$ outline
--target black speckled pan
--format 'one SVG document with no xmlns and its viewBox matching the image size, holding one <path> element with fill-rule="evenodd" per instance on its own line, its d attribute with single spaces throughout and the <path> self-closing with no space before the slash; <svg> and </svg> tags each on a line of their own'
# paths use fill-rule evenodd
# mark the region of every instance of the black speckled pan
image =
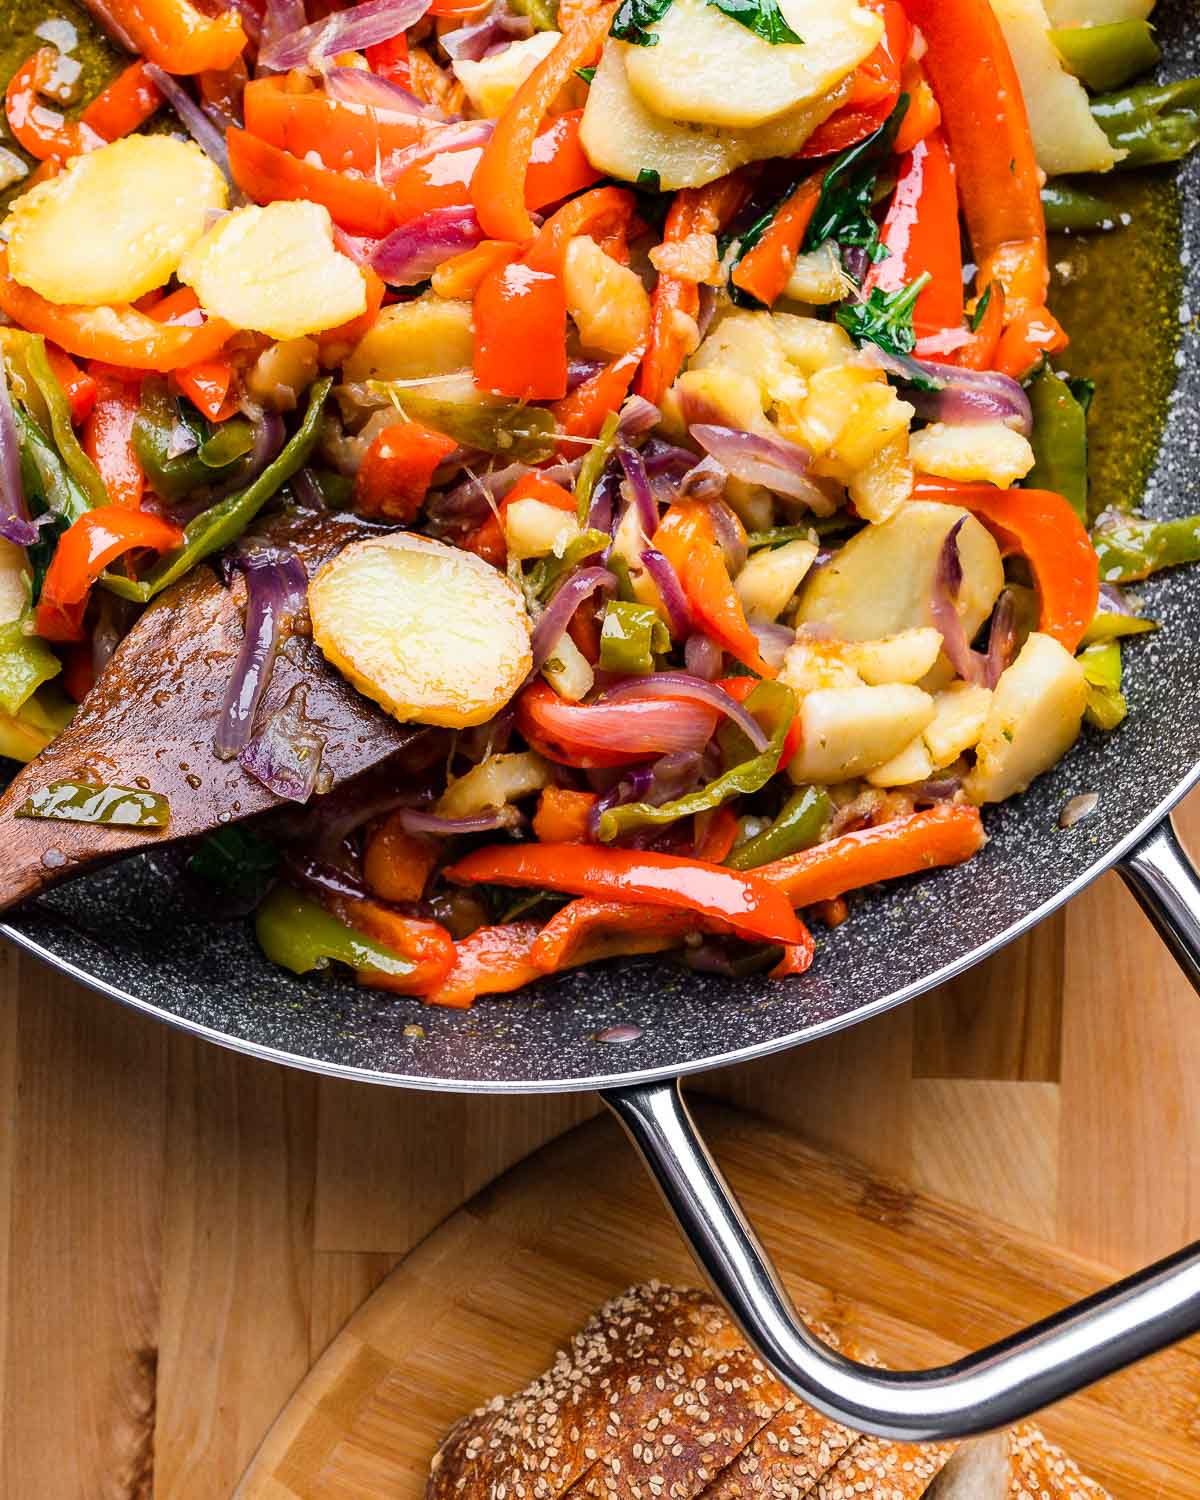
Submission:
<svg viewBox="0 0 1200 1500">
<path fill-rule="evenodd" d="M 247 927 L 199 925 L 145 859 L 128 862 L 42 897 L 1 929 L 17 943 L 102 993 L 209 1039 L 262 1058 L 352 1079 L 418 1088 L 487 1093 L 603 1089 L 650 1167 L 708 1276 L 777 1376 L 826 1413 L 858 1429 L 914 1440 L 959 1436 L 1010 1423 L 1200 1328 L 1200 1246 L 1016 1337 L 936 1371 L 886 1374 L 851 1363 L 820 1344 L 799 1322 L 731 1193 L 696 1134 L 676 1086 L 681 1075 L 795 1046 L 893 1007 L 960 972 L 1027 930 L 1102 872 L 1118 865 L 1192 979 L 1200 987 L 1200 883 L 1172 835 L 1167 814 L 1200 776 L 1200 570 L 1165 573 L 1139 590 L 1163 629 L 1126 652 L 1127 723 L 1113 737 L 1088 734 L 1063 763 L 1021 799 L 986 814 L 990 844 L 970 865 L 903 882 L 856 904 L 851 922 L 821 936 L 812 973 L 784 984 L 700 976 L 648 959 L 577 971 L 460 1013 L 363 993 L 347 983 L 294 979 L 264 962 Z M 1182 172 L 1184 247 L 1177 378 L 1165 436 L 1145 498 L 1146 513 L 1163 517 L 1200 512 L 1200 374 L 1192 309 L 1200 313 L 1198 162 Z M 1172 78 L 1200 73 L 1195 0 L 1171 0 L 1156 15 Z M 1059 811 L 1070 796 L 1097 791 L 1098 810 L 1067 832 L 1058 827 Z"/>
</svg>

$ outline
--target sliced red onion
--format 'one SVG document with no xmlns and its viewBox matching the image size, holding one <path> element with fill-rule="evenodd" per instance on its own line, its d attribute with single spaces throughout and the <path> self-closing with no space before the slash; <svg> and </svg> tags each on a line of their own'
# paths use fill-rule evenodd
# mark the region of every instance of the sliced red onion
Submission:
<svg viewBox="0 0 1200 1500">
<path fill-rule="evenodd" d="M 567 388 L 568 394 L 597 375 L 607 367 L 605 361 L 578 358 L 568 360 L 568 369 Z"/>
<path fill-rule="evenodd" d="M 915 802 L 938 802 L 951 800 L 960 792 L 962 784 L 958 777 L 941 777 L 925 781 L 912 789 Z"/>
<path fill-rule="evenodd" d="M 276 796 L 301 803 L 307 802 L 320 785 L 325 742 L 306 715 L 306 684 L 296 684 L 283 706 L 270 718 L 263 730 L 247 742 L 237 756 L 240 766 Z"/>
<path fill-rule="evenodd" d="M 965 681 L 992 689 L 1012 659 L 1015 647 L 1015 606 L 1012 594 L 1006 590 L 999 599 L 993 618 L 987 654 L 982 654 L 972 649 L 956 607 L 963 576 L 957 536 L 965 522 L 965 517 L 959 520 L 947 535 L 940 554 L 931 599 L 932 622 L 942 635 L 944 651 L 958 675 Z"/>
<path fill-rule="evenodd" d="M 517 827 L 524 821 L 518 809 L 509 805 L 467 817 L 451 818 L 412 809 L 402 809 L 397 816 L 407 832 L 417 835 L 427 834 L 442 837 L 480 833 Z"/>
<path fill-rule="evenodd" d="M 617 434 L 622 438 L 627 439 L 638 436 L 652 429 L 660 420 L 661 414 L 658 408 L 641 396 L 634 395 L 627 398 L 621 407 Z"/>
<path fill-rule="evenodd" d="M 155 64 L 147 62 L 144 71 L 167 101 L 200 148 L 219 168 L 228 181 L 232 183 L 224 133 L 218 129 L 200 104 L 177 79 Z"/>
<path fill-rule="evenodd" d="M 597 590 L 611 593 L 617 588 L 617 580 L 607 568 L 596 566 L 576 570 L 562 582 L 533 629 L 531 643 L 534 672 L 539 671 L 550 658 L 579 606 Z"/>
<path fill-rule="evenodd" d="M 941 330 L 933 334 L 918 337 L 915 347 L 915 352 L 919 358 L 925 359 L 952 353 L 961 348 L 970 341 L 971 334 L 965 326 Z"/>
<path fill-rule="evenodd" d="M 769 736 L 748 711 L 727 692 L 714 683 L 685 673 L 666 672 L 647 677 L 630 678 L 609 689 L 599 701 L 605 704 L 640 698 L 663 697 L 678 699 L 689 699 L 712 707 L 736 724 L 758 752 L 765 750 L 769 742 Z"/>
<path fill-rule="evenodd" d="M 1020 384 L 1008 376 L 996 371 L 978 371 L 892 354 L 875 345 L 866 345 L 864 351 L 871 361 L 904 384 L 906 397 L 923 420 L 963 424 L 987 422 L 1002 422 L 1028 437 L 1033 431 L 1032 412 L 1028 396 Z"/>
<path fill-rule="evenodd" d="M 696 321 L 699 341 L 703 341 L 711 325 L 717 305 L 717 288 L 707 284 L 701 284 L 698 289 L 699 303 Z"/>
<path fill-rule="evenodd" d="M 728 471 L 714 458 L 706 457 L 698 463 L 693 465 L 679 482 L 679 493 L 682 498 L 691 498 L 701 500 L 720 500 L 724 493 L 729 477 Z"/>
<path fill-rule="evenodd" d="M 782 438 L 765 436 L 702 421 L 689 427 L 691 436 L 734 477 L 749 483 L 758 484 L 806 505 L 818 515 L 831 515 L 835 507 L 827 495 L 806 476 L 813 457 L 806 448 Z"/>
<path fill-rule="evenodd" d="M 592 807 L 588 818 L 589 837 L 593 843 L 599 841 L 599 824 L 603 813 L 614 807 L 637 802 L 659 807 L 690 792 L 699 782 L 703 758 L 698 751 L 691 750 L 670 753 L 661 757 L 650 765 L 631 768 L 622 774 L 613 786 Z"/>
<path fill-rule="evenodd" d="M 374 894 L 357 875 L 332 863 L 298 851 L 289 851 L 283 855 L 282 867 L 285 877 L 293 883 L 307 889 L 317 896 L 330 895 L 353 899 L 375 899 Z"/>
<path fill-rule="evenodd" d="M 0 536 L 19 546 L 29 546 L 37 541 L 39 526 L 29 518 L 21 478 L 20 451 L 4 359 L 0 352 Z"/>
<path fill-rule="evenodd" d="M 324 84 L 329 95 L 340 102 L 359 106 L 376 115 L 406 116 L 419 115 L 443 118 L 442 112 L 399 85 L 367 69 L 352 67 L 333 67 L 324 72 Z"/>
<path fill-rule="evenodd" d="M 426 280 L 446 260 L 480 243 L 484 236 L 473 207 L 452 207 L 429 210 L 395 229 L 379 244 L 371 259 L 372 268 L 387 283 L 394 286 L 414 286 Z"/>
<path fill-rule="evenodd" d="M 723 665 L 723 651 L 713 639 L 705 634 L 697 632 L 688 637 L 684 650 L 684 661 L 687 672 L 693 676 L 710 681 L 720 677 Z"/>
<path fill-rule="evenodd" d="M 1062 806 L 1058 821 L 1059 829 L 1068 830 L 1095 812 L 1099 802 L 1099 794 L 1092 792 L 1073 796 Z"/>
<path fill-rule="evenodd" d="M 258 41 L 259 47 L 258 71 L 263 72 L 262 53 L 276 47 L 301 30 L 308 23 L 304 0 L 266 0 Z"/>
<path fill-rule="evenodd" d="M 255 714 L 272 676 L 276 656 L 285 629 L 305 604 L 308 579 L 303 565 L 295 554 L 286 549 L 266 549 L 235 555 L 231 562 L 245 575 L 247 594 L 243 640 L 223 702 L 213 740 L 214 752 L 220 760 L 231 760 L 251 738 Z"/>
<path fill-rule="evenodd" d="M 652 480 L 664 477 L 682 479 L 695 464 L 695 457 L 691 451 L 652 435 L 639 450 L 648 475 Z"/>
<path fill-rule="evenodd" d="M 243 467 L 228 479 L 210 491 L 209 503 L 214 503 L 246 488 L 262 474 L 282 449 L 286 435 L 284 423 L 281 415 L 275 411 L 261 408 L 247 401 L 243 403 L 242 410 L 254 422 L 253 445 Z"/>
<path fill-rule="evenodd" d="M 1121 589 L 1113 583 L 1101 583 L 1099 588 L 1098 613 L 1105 613 L 1131 617 L 1136 616 L 1137 612 Z"/>
<path fill-rule="evenodd" d="M 427 13 L 431 0 L 365 0 L 365 2 L 331 15 L 325 20 L 306 25 L 286 36 L 272 41 L 259 54 L 259 66 L 278 71 L 317 65 L 323 58 L 343 51 L 362 51 L 369 47 L 389 40 L 407 30 Z"/>
<path fill-rule="evenodd" d="M 594 487 L 590 503 L 587 521 L 587 528 L 611 534 L 614 528 L 615 514 L 614 501 L 615 477 L 607 468 Z"/>
<path fill-rule="evenodd" d="M 617 456 L 623 470 L 631 503 L 636 507 L 641 528 L 647 540 L 652 538 L 659 524 L 658 503 L 651 488 L 644 463 L 638 450 L 622 444 L 617 450 Z"/>
<path fill-rule="evenodd" d="M 226 0 L 221 9 L 235 12 L 239 18 L 247 37 L 257 48 L 262 42 L 263 17 L 251 2 L 251 0 Z"/>
<path fill-rule="evenodd" d="M 674 567 L 663 553 L 653 548 L 647 548 L 640 553 L 640 561 L 655 585 L 667 614 L 670 633 L 675 640 L 683 639 L 689 635 L 693 626 L 692 610 Z"/>
<path fill-rule="evenodd" d="M 990 627 L 987 653 L 988 685 L 993 688 L 1003 673 L 1014 660 L 1016 653 L 1016 608 L 1014 595 L 1011 590 L 1005 589 L 997 602 Z"/>
<path fill-rule="evenodd" d="M 709 502 L 706 507 L 717 541 L 721 548 L 731 575 L 736 576 L 745 564 L 747 556 L 747 544 L 744 530 L 728 506 L 720 498 Z"/>
<path fill-rule="evenodd" d="M 497 42 L 515 39 L 525 39 L 533 34 L 533 27 L 528 17 L 516 15 L 501 3 L 483 20 L 444 33 L 440 38 L 442 48 L 452 60 L 480 61 Z"/>
<path fill-rule="evenodd" d="M 311 468 L 306 465 L 296 473 L 289 482 L 293 496 L 299 505 L 306 509 L 321 511 L 326 509 L 324 496 Z"/>
<path fill-rule="evenodd" d="M 751 630 L 759 645 L 760 654 L 770 667 L 777 669 L 782 667 L 786 655 L 795 640 L 795 631 L 788 627 L 774 622 L 751 624 Z"/>
</svg>

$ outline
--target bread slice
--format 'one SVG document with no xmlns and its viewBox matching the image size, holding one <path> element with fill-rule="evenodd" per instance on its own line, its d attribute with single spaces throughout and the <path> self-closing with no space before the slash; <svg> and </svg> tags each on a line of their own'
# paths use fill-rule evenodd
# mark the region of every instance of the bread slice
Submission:
<svg viewBox="0 0 1200 1500">
<path fill-rule="evenodd" d="M 941 1471 L 923 1500 L 1111 1500 L 1106 1491 L 1080 1471 L 1074 1462 L 1047 1440 L 1038 1428 L 1027 1424 L 1017 1429 L 963 1444 Z"/>
<path fill-rule="evenodd" d="M 913 1445 L 872 1437 L 861 1437 L 818 1482 L 811 1492 L 812 1500 L 920 1500 L 954 1452 L 954 1444 Z"/>
</svg>

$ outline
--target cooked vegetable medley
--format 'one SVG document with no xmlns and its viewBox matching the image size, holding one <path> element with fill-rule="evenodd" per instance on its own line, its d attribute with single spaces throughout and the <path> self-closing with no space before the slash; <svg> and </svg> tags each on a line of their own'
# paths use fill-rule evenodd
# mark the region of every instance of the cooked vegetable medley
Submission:
<svg viewBox="0 0 1200 1500">
<path fill-rule="evenodd" d="M 188 845 L 182 870 L 253 921 L 266 957 L 294 973 L 352 969 L 360 984 L 456 1008 L 595 959 L 667 951 L 711 973 L 801 975 L 817 949 L 807 922 L 841 924 L 853 891 L 971 858 L 986 840 L 980 810 L 1020 794 L 1087 733 L 1113 733 L 1126 715 L 1120 656 L 1156 626 L 1119 586 L 1200 557 L 1200 517 L 1156 523 L 1096 501 L 1087 466 L 1092 384 L 1059 368 L 1067 336 L 1051 308 L 1047 225 L 1080 233 L 1118 227 L 1094 175 L 1180 160 L 1200 139 L 1200 80 L 1161 86 L 1147 0 L 367 0 L 340 8 L 326 0 L 89 0 L 89 8 L 131 60 L 85 101 L 60 26 L 8 80 L 2 172 L 15 189 L 0 240 L 0 758 L 30 766 L 0 816 L 135 828 L 140 848 L 171 837 L 171 806 L 152 785 L 37 774 L 39 753 L 113 680 L 110 657 L 146 611 L 187 608 L 179 580 L 214 566 L 238 603 L 242 646 L 194 688 L 211 706 L 211 755 L 275 796 L 277 809 Z M 357 690 L 383 732 L 390 718 L 422 730 L 366 774 L 334 785 L 325 730 L 301 683 L 271 695 L 275 663 L 296 638 Z M 289 509 L 316 525 L 333 511 L 355 513 L 358 538 L 314 559 L 265 533 Z"/>
</svg>

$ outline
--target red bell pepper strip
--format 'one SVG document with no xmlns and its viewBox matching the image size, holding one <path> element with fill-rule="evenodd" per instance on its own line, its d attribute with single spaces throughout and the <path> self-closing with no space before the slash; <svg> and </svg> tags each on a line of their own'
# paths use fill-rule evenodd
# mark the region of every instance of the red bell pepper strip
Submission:
<svg viewBox="0 0 1200 1500">
<path fill-rule="evenodd" d="M 501 519 L 512 504 L 520 500 L 533 499 L 557 509 L 573 514 L 576 507 L 575 497 L 563 487 L 535 470 L 521 477 L 500 503 Z"/>
<path fill-rule="evenodd" d="M 965 862 L 981 849 L 986 839 L 978 809 L 964 804 L 947 804 L 837 837 L 825 843 L 758 868 L 754 874 L 786 896 L 795 908 L 804 908 L 881 881 L 909 876 L 932 868 Z"/>
<path fill-rule="evenodd" d="M 601 959 L 665 951 L 679 946 L 689 934 L 712 924 L 688 911 L 668 911 L 662 907 L 584 898 L 569 903 L 551 918 L 531 946 L 531 959 L 540 975 L 551 974 Z M 719 923 L 720 930 L 729 932 L 728 923 Z"/>
<path fill-rule="evenodd" d="M 868 294 L 875 287 L 889 293 L 897 293 L 927 272 L 932 278 L 917 300 L 912 321 L 918 337 L 961 326 L 963 319 L 963 274 L 957 196 L 949 154 L 940 132 L 935 132 L 917 144 L 901 162 L 898 182 L 882 227 L 880 241 L 889 254 L 870 269 L 865 289 Z"/>
<path fill-rule="evenodd" d="M 590 815 L 598 800 L 597 794 L 550 786 L 541 793 L 532 826 L 535 838 L 541 843 L 574 843 L 587 841 Z"/>
<path fill-rule="evenodd" d="M 825 172 L 820 172 L 803 181 L 779 208 L 756 245 L 739 260 L 732 273 L 733 283 L 767 306 L 771 306 L 782 293 L 792 272 L 800 248 L 819 202 L 824 181 Z"/>
<path fill-rule="evenodd" d="M 690 353 L 694 351 L 697 333 L 696 321 L 700 308 L 699 286 L 695 281 L 660 272 L 652 295 L 649 348 L 638 379 L 637 393 L 658 406 Z M 737 215 L 750 193 L 750 178 L 741 170 L 698 189 L 683 189 L 675 195 L 664 224 L 664 243 L 682 243 L 696 233 L 716 234 Z"/>
<path fill-rule="evenodd" d="M 402 823 L 402 809 L 386 818 L 369 836 L 363 860 L 363 876 L 372 893 L 382 900 L 392 903 L 421 901 L 431 873 L 438 863 L 439 854 L 437 840 L 409 834 Z"/>
<path fill-rule="evenodd" d="M 237 393 L 234 387 L 234 368 L 229 360 L 218 357 L 176 371 L 174 378 L 180 390 L 210 421 L 221 422 L 231 416 L 237 408 Z"/>
<path fill-rule="evenodd" d="M 457 884 L 487 883 L 567 892 L 572 894 L 686 911 L 726 923 L 741 935 L 770 942 L 791 943 L 802 941 L 802 930 L 786 898 L 753 874 L 733 871 L 680 857 L 645 851 L 600 848 L 588 845 L 525 845 L 490 846 L 472 852 L 445 870 L 446 877 Z"/>
<path fill-rule="evenodd" d="M 402 224 L 430 211 L 448 208 L 460 208 L 465 215 L 471 212 L 471 184 L 483 153 L 483 147 L 479 144 L 443 151 L 405 167 L 390 184 L 396 222 Z"/>
<path fill-rule="evenodd" d="M 139 60 L 126 67 L 89 103 L 80 116 L 81 121 L 107 141 L 114 141 L 135 131 L 157 112 L 164 102 L 162 95 L 146 71 L 146 62 Z"/>
<path fill-rule="evenodd" d="M 769 978 L 776 980 L 802 975 L 810 969 L 815 955 L 815 941 L 806 925 L 804 932 L 804 939 L 800 943 L 786 945 L 783 959 L 770 971 Z"/>
<path fill-rule="evenodd" d="M 624 236 L 633 220 L 636 206 L 634 195 L 626 189 L 609 186 L 591 190 L 565 204 L 545 222 L 523 258 L 525 264 L 539 271 L 561 275 L 570 241 L 584 234 L 600 242 L 614 235 Z"/>
<path fill-rule="evenodd" d="M 941 125 L 941 110 L 920 64 L 909 58 L 903 65 L 900 91 L 907 96 L 909 102 L 896 137 L 894 148 L 898 154 L 906 154 Z"/>
<path fill-rule="evenodd" d="M 66 396 L 70 408 L 72 424 L 78 425 L 85 421 L 95 404 L 97 397 L 97 384 L 92 375 L 82 370 L 71 357 L 55 344 L 46 343 L 47 359 L 51 370 Z"/>
<path fill-rule="evenodd" d="M 627 396 L 644 352 L 644 345 L 640 345 L 619 357 L 552 406 L 552 411 L 563 435 L 559 443 L 559 453 L 568 458 L 576 456 L 582 446 L 580 439 L 587 440 L 598 436 L 609 413 L 618 410 Z"/>
<path fill-rule="evenodd" d="M 76 703 L 81 703 L 93 686 L 96 678 L 95 663 L 92 641 L 86 638 L 82 641 L 67 645 L 63 653 L 63 669 L 59 682 L 69 697 Z"/>
<path fill-rule="evenodd" d="M 696 859 L 715 864 L 722 864 L 732 850 L 739 831 L 738 819 L 728 807 L 719 807 L 706 814 L 696 815 L 696 838 L 693 852 Z"/>
<path fill-rule="evenodd" d="M 583 110 L 571 110 L 558 115 L 537 135 L 532 150 L 525 183 L 525 198 L 527 209 L 538 210 L 566 199 L 592 186 L 603 175 L 593 167 L 583 151 L 579 138 Z"/>
<path fill-rule="evenodd" d="M 1068 336 L 1050 311 L 1044 305 L 1023 310 L 1005 328 L 998 342 L 992 362 L 993 368 L 1018 380 L 1023 379 L 1039 364 L 1045 355 L 1059 351 L 1069 344 Z"/>
<path fill-rule="evenodd" d="M 54 47 L 42 47 L 25 61 L 10 78 L 6 91 L 6 111 L 9 127 L 19 144 L 30 154 L 40 160 L 51 157 L 63 163 L 70 157 L 88 152 L 106 143 L 97 131 L 77 120 L 70 120 L 42 102 L 41 95 L 60 56 Z"/>
<path fill-rule="evenodd" d="M 203 13 L 187 0 L 96 0 L 90 9 L 102 22 L 108 20 L 110 29 L 127 37 L 142 56 L 172 74 L 191 74 L 227 68 L 239 58 L 246 44 L 246 36 L 236 11 L 232 9 L 213 17 Z"/>
<path fill-rule="evenodd" d="M 885 36 L 855 73 L 851 97 L 814 131 L 799 153 L 800 157 L 811 158 L 833 155 L 864 140 L 883 125 L 894 110 L 901 91 L 902 65 L 911 48 L 912 27 L 899 0 L 867 0 L 868 7 L 884 17 Z"/>
<path fill-rule="evenodd" d="M 300 93 L 291 91 L 282 76 L 253 79 L 246 87 L 243 100 L 245 128 L 250 134 L 297 157 L 306 158 L 311 152 L 332 171 L 355 171 L 365 176 L 390 181 L 415 145 L 430 133 L 427 125 L 423 127 L 419 116 L 388 115 L 333 98 L 318 89 Z"/>
<path fill-rule="evenodd" d="M 571 80 L 577 68 L 596 60 L 616 7 L 615 1 L 580 19 L 522 83 L 498 121 L 473 182 L 472 196 L 482 229 L 489 238 L 522 242 L 531 239 L 535 229 L 526 205 L 526 182 L 535 141 L 544 119 L 563 86 Z"/>
<path fill-rule="evenodd" d="M 544 976 L 544 971 L 532 962 L 532 950 L 541 930 L 535 922 L 515 922 L 510 924 L 482 927 L 455 944 L 455 963 L 446 978 L 422 997 L 428 1004 L 460 1009 L 469 1008 L 480 994 L 509 993 Z"/>
<path fill-rule="evenodd" d="M 16 282 L 8 272 L 6 254 L 0 249 L 0 307 L 17 325 L 52 340 L 70 354 L 111 364 L 164 373 L 213 357 L 234 332 L 232 326 L 218 319 L 209 319 L 197 327 L 162 324 L 128 304 L 96 307 L 54 304 Z"/>
<path fill-rule="evenodd" d="M 939 501 L 967 508 L 990 528 L 1001 532 L 1029 562 L 1041 599 L 1040 630 L 1058 640 L 1066 649 L 1074 653 L 1096 612 L 1099 590 L 1098 559 L 1086 530 L 1066 498 L 1045 490 L 1019 489 L 1002 490 L 986 485 L 967 485 L 917 475 L 912 498 Z"/>
<path fill-rule="evenodd" d="M 404 916 L 373 900 L 331 896 L 325 901 L 331 912 L 348 926 L 358 930 L 415 965 L 413 971 L 404 975 L 389 975 L 373 970 L 359 971 L 359 984 L 400 994 L 420 994 L 437 989 L 446 979 L 455 964 L 455 945 L 448 931 L 436 922 Z"/>
<path fill-rule="evenodd" d="M 411 92 L 411 75 L 407 33 L 402 32 L 388 40 L 367 46 L 364 53 L 369 68 L 378 75 Z"/>
<path fill-rule="evenodd" d="M 747 622 L 743 608 L 730 577 L 707 510 L 696 501 L 682 501 L 670 506 L 654 536 L 654 545 L 671 563 L 682 584 L 691 609 L 708 634 L 740 662 L 761 677 L 774 678 L 779 674 L 761 656 L 757 640 Z"/>
<path fill-rule="evenodd" d="M 46 640 L 66 642 L 82 640 L 82 621 L 91 587 L 110 562 L 132 548 L 148 548 L 162 553 L 182 545 L 183 533 L 177 526 L 157 516 L 111 504 L 90 510 L 74 522 L 59 538 L 45 579 L 36 612 L 36 632 Z"/>
<path fill-rule="evenodd" d="M 928 48 L 922 60 L 942 112 L 943 126 L 956 171 L 957 185 L 982 288 L 995 279 L 1003 286 L 1011 309 L 1044 303 L 1049 281 L 1045 220 L 1040 197 L 1040 177 L 1020 83 L 1002 31 L 988 0 L 905 0 L 909 17 L 920 29 Z"/>
<path fill-rule="evenodd" d="M 144 490 L 145 476 L 132 445 L 133 424 L 140 408 L 140 391 L 139 386 L 101 373 L 97 378 L 97 399 L 84 427 L 82 447 L 95 464 L 113 504 L 131 510 L 139 509 Z"/>
<path fill-rule="evenodd" d="M 414 421 L 403 421 L 381 431 L 369 446 L 355 478 L 354 501 L 356 509 L 365 515 L 406 523 L 413 520 L 423 504 L 432 477 L 437 468 L 458 446 L 454 439 Z"/>
<path fill-rule="evenodd" d="M 507 242 L 495 241 L 484 241 L 478 245 L 449 259 L 436 268 L 431 278 L 433 288 L 440 296 L 450 299 L 471 299 L 485 276 L 497 266 L 519 258 L 519 247 Z"/>
<path fill-rule="evenodd" d="M 537 680 L 523 691 L 516 702 L 516 728 L 531 746 L 550 759 L 582 769 L 622 766 L 679 749 L 682 741 L 705 739 L 716 730 L 717 712 L 690 700 L 648 699 L 586 705 L 572 703 L 559 697 L 546 681 Z"/>
<path fill-rule="evenodd" d="M 473 301 L 475 381 L 486 391 L 520 400 L 558 400 L 566 394 L 568 379 L 566 340 L 566 297 L 560 276 L 516 262 L 495 267 L 481 280 Z"/>
<path fill-rule="evenodd" d="M 337 171 L 290 154 L 246 131 L 230 127 L 226 134 L 231 173 L 237 186 L 254 201 L 264 204 L 280 200 L 301 199 L 325 205 L 335 223 L 350 233 L 383 238 L 395 226 L 396 216 L 389 189 L 367 176 Z"/>
<path fill-rule="evenodd" d="M 966 342 L 946 356 L 947 361 L 967 369 L 984 370 L 993 368 L 1005 321 L 1005 294 L 999 282 L 993 281 L 988 284 L 976 302 L 972 317 L 978 319 L 978 325 L 969 332 Z"/>
</svg>

